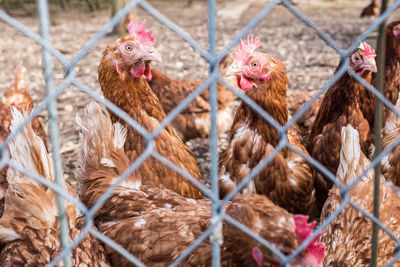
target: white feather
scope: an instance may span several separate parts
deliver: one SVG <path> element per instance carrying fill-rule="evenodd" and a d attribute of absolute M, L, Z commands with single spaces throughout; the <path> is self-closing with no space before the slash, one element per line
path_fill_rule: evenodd
<path fill-rule="evenodd" d="M 127 133 L 127 131 L 125 127 L 119 123 L 118 122 L 113 125 L 114 136 L 113 140 L 113 144 L 115 148 L 122 148 L 124 145 L 126 139 Z"/>
<path fill-rule="evenodd" d="M 19 235 L 13 230 L 9 228 L 6 228 L 0 225 L 0 239 L 6 241 L 11 241 L 16 240 L 21 238 L 21 236 Z"/>
<path fill-rule="evenodd" d="M 107 167 L 114 168 L 115 166 L 115 165 L 111 159 L 106 158 L 102 158 L 100 162 L 102 165 Z"/>

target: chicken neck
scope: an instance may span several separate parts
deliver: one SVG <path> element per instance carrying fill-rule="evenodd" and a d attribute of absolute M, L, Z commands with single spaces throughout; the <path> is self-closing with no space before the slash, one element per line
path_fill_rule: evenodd
<path fill-rule="evenodd" d="M 272 74 L 270 80 L 263 84 L 259 84 L 254 88 L 245 94 L 253 100 L 253 101 L 274 118 L 280 125 L 284 125 L 288 119 L 288 109 L 286 101 L 286 93 L 288 82 L 286 74 L 282 73 Z M 234 124 L 241 123 L 244 119 L 250 129 L 254 130 L 263 137 L 266 142 L 275 145 L 278 143 L 278 139 L 277 130 L 269 123 L 256 111 L 250 106 L 243 102 L 242 102 L 239 107 L 234 120 Z M 230 138 L 232 138 L 234 133 L 232 133 Z"/>

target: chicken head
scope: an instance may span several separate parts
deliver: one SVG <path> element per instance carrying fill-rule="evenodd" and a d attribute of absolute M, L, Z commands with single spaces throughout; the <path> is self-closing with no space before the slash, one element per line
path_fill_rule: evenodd
<path fill-rule="evenodd" d="M 300 252 L 290 263 L 291 266 L 300 267 L 319 267 L 323 266 L 323 261 L 325 254 L 325 245 L 321 242 L 318 241 L 320 234 L 315 237 L 315 239 L 306 247 L 305 251 Z M 293 227 L 297 241 L 298 246 L 303 242 L 313 233 L 313 229 L 316 223 L 315 221 L 308 223 L 309 216 L 298 214 L 289 219 L 289 220 L 285 222 L 289 224 L 285 226 Z M 252 256 L 258 266 L 263 266 L 263 262 L 266 264 L 279 261 L 270 251 L 266 251 L 263 247 L 255 246 L 252 250 Z M 288 256 L 294 252 L 297 246 L 293 247 L 291 246 L 282 239 L 280 244 L 275 246 L 285 255 Z M 272 264 L 273 267 L 281 266 L 278 264 Z M 282 219 L 279 223 L 283 223 Z M 271 229 L 272 225 L 269 230 Z"/>
<path fill-rule="evenodd" d="M 260 39 L 257 37 L 248 37 L 248 38 L 245 44 L 241 39 L 240 44 L 234 56 L 234 60 L 229 70 L 226 75 L 231 76 L 235 75 L 237 79 L 238 85 L 242 90 L 247 91 L 251 90 L 255 86 L 260 83 L 264 83 L 268 81 L 275 66 L 272 59 L 266 54 L 254 51 L 260 46 Z"/>
<path fill-rule="evenodd" d="M 377 69 L 375 60 L 376 54 L 373 48 L 370 47 L 366 42 L 362 42 L 359 46 L 353 53 L 350 58 L 350 62 L 349 67 L 350 68 L 358 74 L 361 75 L 366 74 L 370 72 L 377 72 Z"/>
<path fill-rule="evenodd" d="M 154 40 L 151 31 L 145 31 L 145 20 L 141 23 L 131 21 L 128 26 L 129 36 L 123 37 L 118 40 L 114 51 L 112 54 L 114 67 L 122 79 L 125 78 L 129 73 L 135 78 L 139 78 L 143 76 L 148 76 L 150 72 L 150 65 L 144 62 L 154 61 L 161 62 L 161 59 L 154 47 Z"/>
<path fill-rule="evenodd" d="M 387 41 L 386 50 L 387 52 L 393 50 L 396 55 L 400 55 L 400 20 L 395 20 L 387 25 L 387 29 L 386 31 Z"/>

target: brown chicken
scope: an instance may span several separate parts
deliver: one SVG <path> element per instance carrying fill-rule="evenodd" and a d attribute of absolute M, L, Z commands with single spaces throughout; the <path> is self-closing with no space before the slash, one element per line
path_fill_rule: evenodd
<path fill-rule="evenodd" d="M 386 44 L 385 67 L 384 74 L 385 72 L 384 95 L 392 104 L 396 104 L 396 108 L 400 110 L 399 96 L 400 90 L 400 20 L 396 20 L 388 24 L 386 28 Z M 382 173 L 388 181 L 393 182 L 395 186 L 400 187 L 400 148 L 397 147 L 382 160 Z M 400 119 L 385 106 L 384 115 L 385 126 L 382 132 L 383 136 L 383 147 L 384 149 L 390 145 L 400 134 Z"/>
<path fill-rule="evenodd" d="M 59 238 L 58 210 L 56 203 L 56 193 L 51 189 L 9 167 L 7 174 L 8 186 L 5 195 L 5 204 L 4 213 L 0 220 L 0 242 L 6 243 L 0 255 L 1 266 L 44 266 L 57 257 L 61 249 Z M 33 130 L 30 123 L 10 142 L 11 162 L 29 171 L 35 172 L 53 183 L 54 177 L 52 162 L 47 152 L 43 142 Z M 104 249 L 98 240 L 88 234 L 71 253 L 73 266 L 109 266 Z M 67 202 L 66 207 L 71 239 L 75 239 L 79 234 L 84 226 L 85 221 L 84 217 L 80 216 L 80 211 L 73 205 Z M 13 107 L 12 114 L 11 131 L 13 132 L 22 122 L 24 118 L 18 110 Z M 71 195 L 75 193 L 64 183 L 64 187 Z"/>
<path fill-rule="evenodd" d="M 0 102 L 0 143 L 2 143 L 6 140 L 10 133 L 10 128 L 12 117 L 10 107 L 13 106 L 17 108 L 21 112 L 25 112 L 30 113 L 33 108 L 33 103 L 32 99 L 27 90 L 27 87 L 24 78 L 26 75 L 26 69 L 21 64 L 17 69 L 13 84 L 11 85 L 2 98 Z M 4 206 L 4 193 L 8 186 L 7 179 L 7 167 L 0 170 L 0 218 L 2 214 Z M 38 118 L 37 117 L 32 120 L 31 124 L 35 132 L 44 142 L 47 148 L 47 139 L 46 134 Z"/>
<path fill-rule="evenodd" d="M 26 75 L 26 69 L 21 64 L 17 69 L 17 71 L 13 83 L 5 94 L 0 102 L 0 118 L 1 116 L 0 125 L 0 142 L 4 142 L 4 141 L 8 136 L 10 132 L 9 128 L 11 121 L 11 117 L 10 106 L 17 107 L 20 112 L 25 112 L 30 113 L 33 108 L 33 102 L 31 97 L 27 89 L 26 83 L 24 79 Z M 44 142 L 47 148 L 47 136 L 38 118 L 34 118 L 32 122 L 32 126 L 35 132 Z"/>
<path fill-rule="evenodd" d="M 240 181 L 244 179 L 257 164 L 274 151 L 279 141 L 279 137 L 275 128 L 264 120 L 259 114 L 242 101 L 237 110 L 230 133 L 228 147 L 221 154 L 219 180 L 221 198 L 233 190 Z M 256 175 L 240 192 L 247 194 L 257 193 L 266 195 L 276 204 L 293 213 L 309 214 L 316 217 L 315 193 L 313 182 L 313 170 L 304 158 L 285 147 Z M 288 119 L 288 109 L 285 97 L 287 88 L 289 84 L 286 74 L 286 69 L 282 62 L 263 53 L 255 52 L 261 41 L 257 38 L 250 38 L 245 45 L 242 41 L 235 55 L 235 59 L 232 65 L 232 74 L 237 77 L 239 87 L 254 101 L 271 115 L 280 125 L 284 125 Z M 289 142 L 303 152 L 307 153 L 305 148 L 301 144 L 298 136 L 293 130 L 289 130 L 287 136 Z"/>
<path fill-rule="evenodd" d="M 341 144 L 340 133 L 342 126 L 350 124 L 357 129 L 360 134 L 361 146 L 364 154 L 369 155 L 373 141 L 374 96 L 368 92 L 366 88 L 346 72 L 325 94 L 310 134 L 308 141 L 308 150 L 313 158 L 317 160 L 335 175 L 339 162 L 339 157 Z M 368 44 L 364 42 L 351 54 L 349 67 L 363 77 L 367 82 L 371 83 L 372 77 L 372 72 L 376 72 L 375 52 Z M 328 192 L 332 185 L 332 181 L 320 173 L 316 172 L 315 182 L 316 194 L 319 209 L 321 209 L 325 201 L 328 196 Z"/>
<path fill-rule="evenodd" d="M 400 90 L 400 20 L 395 20 L 388 24 L 386 28 L 386 44 L 385 63 L 385 67 L 384 71 L 385 75 L 384 92 L 384 96 L 394 105 L 396 104 Z M 390 115 L 389 109 L 385 107 L 384 112 L 384 116 L 385 120 Z"/>
<path fill-rule="evenodd" d="M 393 105 L 397 101 L 400 88 L 400 20 L 396 20 L 387 25 L 386 30 L 386 43 L 385 66 L 385 84 L 384 95 Z M 317 93 L 316 91 L 305 92 L 298 90 L 289 90 L 287 93 L 287 101 L 290 114 L 294 115 L 299 109 Z M 305 112 L 303 116 L 297 121 L 302 136 L 307 136 L 318 112 L 323 96 L 321 96 L 318 100 L 314 102 L 311 108 Z M 384 112 L 385 121 L 389 115 L 390 110 L 385 107 Z M 372 84 L 374 85 L 376 76 L 377 75 L 373 74 Z"/>
<path fill-rule="evenodd" d="M 364 8 L 361 14 L 361 17 L 368 16 L 377 16 L 379 13 L 379 9 L 378 0 L 371 0 L 371 2 L 368 6 Z"/>
<path fill-rule="evenodd" d="M 313 96 L 317 94 L 318 90 L 311 91 L 291 90 L 287 91 L 286 99 L 289 111 L 289 114 L 294 115 L 309 101 L 310 101 Z M 311 130 L 313 124 L 317 115 L 323 96 L 321 96 L 312 104 L 310 108 L 306 110 L 302 116 L 296 121 L 299 129 L 299 133 L 303 140 L 307 138 Z"/>
<path fill-rule="evenodd" d="M 382 173 L 387 180 L 393 182 L 395 186 L 400 187 L 400 146 L 396 146 L 390 153 L 383 158 L 382 163 Z M 400 119 L 395 113 L 391 112 L 385 122 L 385 125 L 382 131 L 383 138 L 382 141 L 382 149 L 385 149 L 395 141 L 397 140 L 400 135 Z M 395 107 L 400 113 L 400 99 L 398 99 Z"/>
<path fill-rule="evenodd" d="M 324 262 L 325 266 L 369 266 L 370 262 L 370 254 L 372 226 L 372 221 L 366 217 L 360 212 L 349 205 L 347 205 L 331 223 L 324 230 L 320 241 L 324 242 L 327 249 Z M 360 144 L 360 137 L 357 131 L 350 125 L 342 128 L 341 135 L 341 143 L 340 162 L 336 178 L 346 186 L 352 183 L 371 163 L 363 153 Z M 379 220 L 398 238 L 400 238 L 400 213 L 398 212 L 400 208 L 400 199 L 392 189 L 387 184 L 383 176 L 380 176 L 380 213 Z M 374 171 L 370 170 L 349 192 L 349 199 L 361 208 L 372 214 L 373 205 Z M 382 230 L 379 232 L 378 251 L 378 262 L 377 266 L 384 266 L 392 260 L 397 251 L 397 246 L 395 241 Z M 329 192 L 329 196 L 323 208 L 321 216 L 321 223 L 334 211 L 338 208 L 342 201 L 342 193 L 339 187 L 334 185 Z"/>
<path fill-rule="evenodd" d="M 99 66 L 99 80 L 104 96 L 128 114 L 149 132 L 154 131 L 166 117 L 160 102 L 143 77 L 148 75 L 150 70 L 146 66 L 144 61 L 159 60 L 159 56 L 153 46 L 154 40 L 150 32 L 145 32 L 145 24 L 143 20 L 143 24 L 131 23 L 129 36 L 121 38 L 106 47 Z M 151 184 L 163 188 L 168 188 L 186 197 L 201 198 L 203 194 L 198 188 L 178 174 L 150 156 L 139 168 L 144 184 Z M 199 181 L 201 181 L 201 175 L 193 154 L 184 144 L 172 126 L 168 124 L 154 141 L 154 150 Z M 128 130 L 125 150 L 133 152 L 138 155 L 142 154 L 145 149 L 145 138 L 113 113 L 111 118 L 114 122 L 119 121 L 126 125 Z"/>
<path fill-rule="evenodd" d="M 96 224 L 101 232 L 118 243 L 148 266 L 163 266 L 171 263 L 210 226 L 211 204 L 209 199 L 196 200 L 185 198 L 169 190 L 142 184 L 142 177 L 139 172 L 135 172 L 119 185 L 96 215 Z M 119 123 L 113 125 L 107 112 L 93 101 L 87 107 L 78 121 L 82 128 L 81 143 L 80 179 L 83 185 L 82 200 L 90 208 L 106 190 L 129 167 L 130 161 L 124 151 L 126 131 Z M 240 195 L 224 206 L 225 212 L 270 242 L 287 256 L 312 232 L 313 224 L 307 224 L 307 216 L 298 215 L 294 216 L 274 204 L 264 196 L 256 195 Z M 269 266 L 279 264 L 279 259 L 267 249 L 232 225 L 224 222 L 222 231 L 221 266 Z M 324 248 L 321 243 L 314 241 L 291 262 L 292 266 L 320 266 L 324 256 Z M 182 266 L 211 266 L 211 245 L 208 238 L 182 262 Z M 113 266 L 133 266 L 129 262 L 110 247 L 105 247 Z"/>
<path fill-rule="evenodd" d="M 208 138 L 211 128 L 211 119 L 210 115 L 211 109 L 209 101 L 209 90 L 207 89 L 191 102 L 174 120 L 172 124 L 181 135 L 184 141 L 196 138 Z M 167 114 L 180 103 L 199 86 L 203 83 L 199 80 L 172 79 L 157 69 L 151 69 L 151 75 L 148 80 L 150 86 L 160 100 L 164 109 Z M 230 105 L 236 98 L 236 94 L 218 82 L 218 103 L 217 120 L 218 132 L 222 133 L 228 130 L 232 123 L 232 110 Z"/>

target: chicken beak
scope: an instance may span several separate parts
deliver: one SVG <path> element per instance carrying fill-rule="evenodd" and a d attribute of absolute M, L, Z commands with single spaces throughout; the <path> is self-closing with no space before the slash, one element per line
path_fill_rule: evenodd
<path fill-rule="evenodd" d="M 377 72 L 377 68 L 375 58 L 375 56 L 367 56 L 364 61 L 364 65 L 363 63 L 362 67 L 364 70 L 368 70 L 373 72 Z"/>
<path fill-rule="evenodd" d="M 224 75 L 226 77 L 233 76 L 237 76 L 242 74 L 243 73 L 240 68 L 240 66 L 236 64 L 232 64 L 229 68 Z"/>
<path fill-rule="evenodd" d="M 158 51 L 152 47 L 150 48 L 143 49 L 139 52 L 137 52 L 137 58 L 146 61 L 153 61 L 161 63 L 162 62 L 161 57 L 158 52 Z"/>

